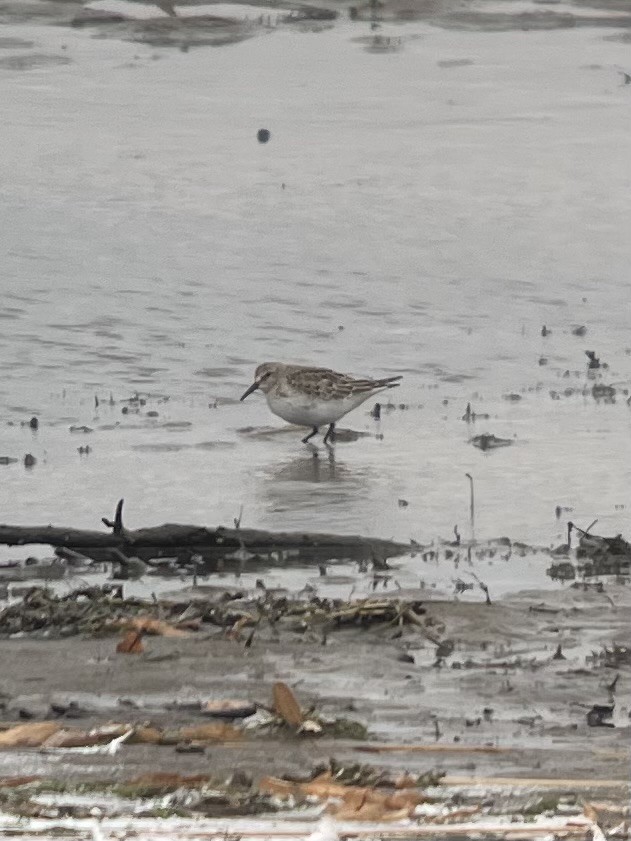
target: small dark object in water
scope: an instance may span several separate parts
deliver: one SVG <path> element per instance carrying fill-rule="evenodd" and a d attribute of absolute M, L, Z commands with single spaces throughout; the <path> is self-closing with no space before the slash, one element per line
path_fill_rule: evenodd
<path fill-rule="evenodd" d="M 503 439 L 491 434 L 482 434 L 472 438 L 470 441 L 473 445 L 484 451 L 488 450 L 512 445 L 513 441 L 509 439 Z"/>
<path fill-rule="evenodd" d="M 557 505 L 555 509 L 556 520 L 561 518 L 562 510 L 561 506 Z"/>
<path fill-rule="evenodd" d="M 554 563 L 546 570 L 546 574 L 553 580 L 558 581 L 565 581 L 574 580 L 576 577 L 576 570 L 573 564 L 568 561 L 561 561 L 563 562 Z"/>
<path fill-rule="evenodd" d="M 406 652 L 402 652 L 397 656 L 397 660 L 404 663 L 413 664 L 416 662 L 413 656 Z"/>
<path fill-rule="evenodd" d="M 585 350 L 585 353 L 589 360 L 588 369 L 597 369 L 601 367 L 601 364 L 599 358 L 597 358 L 594 351 Z"/>
<path fill-rule="evenodd" d="M 378 420 L 380 419 L 381 415 L 381 405 L 378 401 L 374 406 L 370 413 L 373 419 Z"/>
<path fill-rule="evenodd" d="M 175 752 L 182 754 L 205 754 L 205 748 L 204 744 L 198 742 L 194 742 L 181 742 L 175 745 Z"/>
<path fill-rule="evenodd" d="M 622 74 L 623 80 L 622 84 L 625 85 L 631 84 L 631 74 L 628 73 L 624 71 L 618 71 Z"/>
<path fill-rule="evenodd" d="M 33 467 L 36 463 L 36 459 L 32 454 L 28 453 L 24 455 L 24 464 L 25 468 L 29 468 Z"/>
<path fill-rule="evenodd" d="M 612 386 L 601 384 L 595 384 L 592 388 L 592 395 L 594 399 L 599 400 L 601 399 L 608 403 L 612 403 L 615 402 L 616 389 Z"/>
<path fill-rule="evenodd" d="M 409 506 L 409 502 L 407 500 L 403 499 L 398 499 L 398 506 L 401 508 L 405 508 Z"/>
<path fill-rule="evenodd" d="M 587 331 L 586 325 L 574 325 L 571 330 L 573 335 L 581 337 L 585 335 Z"/>
<path fill-rule="evenodd" d="M 263 144 L 268 142 L 271 136 L 270 130 L 264 129 L 258 129 L 257 136 L 258 142 Z"/>
<path fill-rule="evenodd" d="M 30 428 L 34 430 L 37 430 L 39 426 L 39 422 L 38 418 L 34 416 L 30 419 L 29 424 Z"/>
<path fill-rule="evenodd" d="M 541 332 L 542 337 L 545 337 L 549 335 L 552 331 L 547 328 L 546 325 L 543 325 Z"/>
<path fill-rule="evenodd" d="M 437 647 L 435 652 L 437 660 L 441 660 L 447 658 L 453 653 L 455 645 L 453 640 L 449 639 L 445 639 Z"/>
<path fill-rule="evenodd" d="M 76 701 L 71 701 L 67 704 L 57 703 L 50 703 L 50 713 L 58 717 L 75 718 L 80 718 L 88 715 L 87 711 L 82 709 Z"/>
<path fill-rule="evenodd" d="M 555 660 L 565 660 L 566 658 L 562 651 L 562 645 L 559 643 L 555 652 L 552 659 Z"/>
<path fill-rule="evenodd" d="M 591 710 L 587 714 L 587 724 L 591 727 L 614 727 L 613 722 L 604 720 L 612 718 L 614 706 L 612 705 L 604 705 L 594 704 Z"/>

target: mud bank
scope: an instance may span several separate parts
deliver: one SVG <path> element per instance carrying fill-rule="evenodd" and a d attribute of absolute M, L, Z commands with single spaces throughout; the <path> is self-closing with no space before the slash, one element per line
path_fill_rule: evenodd
<path fill-rule="evenodd" d="M 41 640 L 20 635 L 0 641 L 0 704 L 3 731 L 23 722 L 54 721 L 64 726 L 86 730 L 113 722 L 172 730 L 209 722 L 203 708 L 207 701 L 238 699 L 269 710 L 274 682 L 282 681 L 292 687 L 302 705 L 327 721 L 352 722 L 329 735 L 306 734 L 272 726 L 244 728 L 240 719 L 233 721 L 239 732 L 238 740 L 213 739 L 198 753 L 179 753 L 172 744 L 124 744 L 115 756 L 28 748 L 3 749 L 0 757 L 4 777 L 27 774 L 64 781 L 127 779 L 162 767 L 179 774 L 229 774 L 239 768 L 256 780 L 267 774 L 301 773 L 315 761 L 331 756 L 345 762 L 366 761 L 419 774 L 432 770 L 470 776 L 571 777 L 625 780 L 628 775 L 631 680 L 628 625 L 629 589 L 612 582 L 602 592 L 577 588 L 559 592 L 526 592 L 492 605 L 429 600 L 423 591 L 401 590 L 389 597 L 394 605 L 414 600 L 423 622 L 416 625 L 393 620 L 326 627 L 305 619 L 286 624 L 261 619 L 252 632 L 244 623 L 175 637 L 144 636 L 142 654 L 117 654 L 117 636 Z M 608 711 L 594 717 L 594 706 Z M 387 743 L 400 747 L 382 752 Z"/>

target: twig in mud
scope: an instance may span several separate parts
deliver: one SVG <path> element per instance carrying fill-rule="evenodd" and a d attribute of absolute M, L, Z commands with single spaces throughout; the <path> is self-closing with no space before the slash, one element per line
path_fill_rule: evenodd
<path fill-rule="evenodd" d="M 122 512 L 124 503 L 124 499 L 121 498 L 118 502 L 115 511 L 115 517 L 113 522 L 107 518 L 103 517 L 102 522 L 108 527 L 113 529 L 113 535 L 121 535 L 124 530 L 122 518 Z"/>
<path fill-rule="evenodd" d="M 584 530 L 572 523 L 571 526 L 582 534 L 587 536 L 591 530 L 598 522 L 598 517 Z M 568 523 L 568 527 L 571 525 Z"/>
<path fill-rule="evenodd" d="M 471 535 L 471 539 L 472 543 L 475 543 L 475 505 L 474 482 L 473 477 L 468 472 L 464 475 L 469 479 L 470 485 L 470 517 Z"/>
<path fill-rule="evenodd" d="M 493 605 L 491 600 L 488 586 L 483 582 L 479 578 L 474 572 L 469 573 L 474 577 L 478 584 L 480 588 L 484 593 L 487 606 L 488 605 Z"/>

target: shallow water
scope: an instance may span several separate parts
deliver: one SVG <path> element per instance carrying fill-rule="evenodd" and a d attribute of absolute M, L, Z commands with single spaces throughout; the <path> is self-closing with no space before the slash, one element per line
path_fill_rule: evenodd
<path fill-rule="evenodd" d="M 124 496 L 128 527 L 170 522 L 230 523 L 244 505 L 244 526 L 353 532 L 424 542 L 451 535 L 455 523 L 468 538 L 469 492 L 466 471 L 475 476 L 477 537 L 501 535 L 546 544 L 561 542 L 566 516 L 554 518 L 559 504 L 583 527 L 598 517 L 600 533 L 627 532 L 631 473 L 630 412 L 625 393 L 631 364 L 627 298 L 629 256 L 629 88 L 619 83 L 629 50 L 602 29 L 490 32 L 445 30 L 421 23 L 382 25 L 381 36 L 402 39 L 401 48 L 375 54 L 369 24 L 340 21 L 319 33 L 282 29 L 228 47 L 177 52 L 93 37 L 89 31 L 24 24 L 5 27 L 13 43 L 0 44 L 2 291 L 0 310 L 0 454 L 21 459 L 0 469 L 0 519 L 13 524 L 54 523 L 96 528 Z M 294 429 L 271 436 L 256 430 L 277 424 L 259 394 L 237 403 L 259 362 L 271 359 L 323 365 L 363 375 L 405 374 L 393 397 L 408 408 L 386 411 L 378 424 L 369 415 L 370 403 L 348 416 L 346 425 L 372 435 L 314 456 Z M 516 440 L 513 446 L 483 454 L 467 440 L 482 431 Z M 155 394 L 137 413 L 122 414 L 122 400 L 137 391 Z M 594 382 L 617 384 L 616 403 L 595 401 L 590 392 Z M 593 349 L 610 368 L 589 379 L 585 349 Z M 467 403 L 491 418 L 468 425 L 461 419 Z M 263 146 L 255 138 L 259 127 L 269 127 L 272 140 Z M 19 424 L 34 415 L 41 420 L 37 433 Z M 38 459 L 29 471 L 20 463 L 26 452 Z M 586 336 L 572 335 L 574 325 L 586 325 Z M 69 432 L 72 425 L 87 425 L 93 432 Z M 0 548 L 1 558 L 25 553 Z"/>

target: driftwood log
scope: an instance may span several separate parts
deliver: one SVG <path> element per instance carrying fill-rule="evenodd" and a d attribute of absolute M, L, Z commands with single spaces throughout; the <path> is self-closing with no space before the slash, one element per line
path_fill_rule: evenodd
<path fill-rule="evenodd" d="M 69 549 L 96 561 L 120 560 L 120 553 L 146 561 L 157 558 L 176 558 L 181 562 L 189 562 L 194 555 L 201 556 L 204 562 L 227 560 L 242 561 L 257 556 L 270 556 L 276 553 L 277 559 L 319 561 L 334 559 L 374 560 L 378 562 L 409 551 L 409 546 L 391 541 L 358 536 L 315 533 L 274 532 L 250 529 L 219 527 L 214 528 L 177 524 L 165 524 L 160 526 L 130 530 L 123 527 L 122 514 L 123 500 L 119 500 L 114 521 L 104 518 L 103 523 L 112 530 L 108 533 L 98 531 L 52 526 L 24 526 L 0 525 L 0 544 L 9 545 L 42 544 Z"/>

